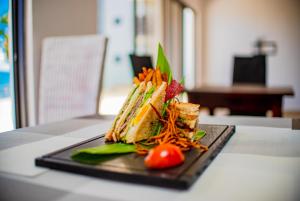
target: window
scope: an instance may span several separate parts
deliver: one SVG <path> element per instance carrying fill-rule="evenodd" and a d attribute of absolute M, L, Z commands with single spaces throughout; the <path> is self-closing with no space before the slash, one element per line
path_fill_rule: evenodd
<path fill-rule="evenodd" d="M 98 4 L 98 32 L 109 38 L 106 56 L 103 85 L 101 97 L 100 110 L 100 114 L 116 114 L 123 103 L 131 86 L 133 74 L 130 61 L 129 56 L 134 50 L 134 16 L 133 12 L 134 8 L 134 0 L 100 0 Z"/>
<path fill-rule="evenodd" d="M 189 89 L 195 87 L 195 76 L 196 72 L 195 59 L 195 15 L 192 9 L 190 8 L 185 7 L 183 10 L 183 75 L 185 79 L 185 87 Z"/>
<path fill-rule="evenodd" d="M 132 85 L 133 71 L 129 58 L 129 54 L 133 53 L 142 56 L 152 56 L 154 66 L 158 42 L 162 43 L 169 60 L 172 66 L 173 76 L 179 80 L 183 77 L 185 78 L 185 87 L 190 88 L 194 87 L 195 82 L 195 15 L 193 10 L 187 7 L 178 1 L 136 0 L 99 0 L 98 9 L 98 32 L 108 37 L 109 39 L 104 72 L 104 84 L 101 96 L 100 110 L 100 114 L 116 114 L 123 103 Z"/>
<path fill-rule="evenodd" d="M 12 53 L 11 48 L 12 33 L 11 18 L 11 5 L 9 0 L 0 0 L 1 7 L 0 8 L 0 132 L 11 130 L 15 128 L 14 98 L 13 82 L 13 67 L 11 57 Z"/>
<path fill-rule="evenodd" d="M 109 38 L 106 56 L 103 85 L 100 104 L 100 114 L 116 114 L 119 110 L 126 98 L 132 86 L 132 80 L 134 74 L 130 60 L 129 55 L 133 53 L 141 55 L 145 54 L 152 55 L 153 52 L 156 52 L 157 44 L 157 40 L 154 33 L 157 28 L 154 30 L 154 24 L 156 23 L 153 19 L 156 15 L 158 5 L 152 0 L 98 0 L 98 32 L 108 37 Z M 159 17 L 156 21 L 160 21 Z"/>

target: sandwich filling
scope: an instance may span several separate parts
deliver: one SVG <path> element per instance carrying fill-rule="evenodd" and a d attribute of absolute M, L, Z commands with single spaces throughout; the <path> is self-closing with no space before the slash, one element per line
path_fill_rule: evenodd
<path fill-rule="evenodd" d="M 191 139 L 194 135 L 197 130 L 198 124 L 198 117 L 200 113 L 200 105 L 196 104 L 188 103 L 177 102 L 172 104 L 175 108 L 179 115 L 175 122 L 179 129 L 181 129 L 181 133 L 182 133 L 187 137 Z"/>
<path fill-rule="evenodd" d="M 157 88 L 151 84 L 153 82 L 146 82 L 148 83 L 142 82 L 134 88 L 130 94 L 121 109 L 117 117 L 116 117 L 112 127 L 106 135 L 105 138 L 109 141 L 123 141 L 128 143 L 132 143 L 136 141 L 136 139 L 140 139 L 142 137 L 135 137 L 141 134 L 134 132 L 134 137 L 128 138 L 127 135 L 129 132 L 131 127 L 138 125 L 144 115 L 149 115 L 147 111 L 152 109 L 149 103 L 151 102 L 153 95 L 160 91 L 162 94 L 161 86 Z M 162 86 L 166 86 L 165 82 Z M 165 87 L 164 88 L 165 91 Z"/>
<path fill-rule="evenodd" d="M 121 122 L 123 121 L 125 115 L 126 116 L 128 113 L 128 109 L 132 107 L 132 106 L 137 100 L 141 93 L 143 93 L 144 85 L 140 84 L 141 85 L 135 85 L 127 97 L 125 102 L 119 112 L 119 113 L 115 119 L 110 130 L 106 133 L 105 137 L 107 141 L 117 141 L 116 130 L 116 129 L 120 123 Z"/>
<path fill-rule="evenodd" d="M 150 96 L 145 98 L 142 105 L 140 105 L 140 106 L 133 117 L 128 124 L 126 131 L 123 136 L 123 141 L 128 142 L 126 143 L 131 143 L 139 141 L 146 139 L 148 139 L 152 134 L 153 128 L 152 130 L 153 122 L 154 122 L 158 120 L 158 116 L 157 115 L 152 107 L 153 106 L 160 113 L 161 113 L 164 101 L 165 95 L 165 91 L 167 86 L 166 82 L 163 82 L 158 88 L 157 87 L 150 98 Z"/>
<path fill-rule="evenodd" d="M 117 130 L 117 133 L 119 133 L 119 136 L 122 141 L 124 141 L 124 138 L 121 137 L 124 137 L 126 134 L 127 129 L 128 131 L 129 123 L 130 121 L 135 118 L 136 114 L 140 107 L 141 107 L 145 104 L 146 100 L 150 98 L 154 91 L 154 87 L 153 87 L 151 82 L 148 82 L 147 85 L 147 87 L 145 91 L 138 99 L 135 105 L 132 109 L 132 110 L 123 123 Z"/>
<path fill-rule="evenodd" d="M 175 107 L 179 114 L 179 116 L 176 122 L 180 127 L 184 127 L 188 128 L 192 130 L 196 128 L 199 114 L 200 114 L 200 105 L 196 104 L 188 103 L 174 103 Z"/>

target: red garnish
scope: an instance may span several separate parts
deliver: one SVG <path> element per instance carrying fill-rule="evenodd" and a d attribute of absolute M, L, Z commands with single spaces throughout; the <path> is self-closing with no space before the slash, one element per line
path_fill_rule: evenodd
<path fill-rule="evenodd" d="M 179 164 L 183 163 L 184 159 L 184 156 L 182 152 L 179 147 L 176 146 L 171 144 L 162 144 L 157 146 L 150 150 L 149 154 L 147 156 L 144 161 L 147 168 L 154 169 L 160 169 L 167 168 L 179 165 Z"/>
<path fill-rule="evenodd" d="M 172 80 L 171 84 L 169 84 L 166 90 L 165 102 L 173 98 L 182 92 L 184 89 L 183 85 L 179 83 L 175 80 Z"/>

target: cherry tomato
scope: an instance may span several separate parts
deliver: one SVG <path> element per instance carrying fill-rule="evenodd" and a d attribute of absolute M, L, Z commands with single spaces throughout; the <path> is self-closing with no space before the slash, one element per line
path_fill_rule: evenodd
<path fill-rule="evenodd" d="M 183 163 L 184 159 L 184 156 L 182 152 L 179 147 L 176 146 L 171 144 L 163 144 L 157 146 L 150 150 L 144 161 L 144 162 L 146 166 L 147 167 L 151 169 L 160 169 L 167 168 L 179 165 L 179 164 Z"/>

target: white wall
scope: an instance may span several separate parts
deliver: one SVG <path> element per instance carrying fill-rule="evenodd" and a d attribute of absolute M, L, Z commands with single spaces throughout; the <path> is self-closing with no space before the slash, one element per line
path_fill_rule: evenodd
<path fill-rule="evenodd" d="M 26 0 L 26 9 L 25 13 L 26 17 L 26 43 L 27 76 L 27 88 L 29 92 L 28 94 L 29 112 L 29 124 L 34 125 L 36 121 L 35 120 L 38 86 L 39 80 L 40 66 L 41 48 L 42 42 L 45 37 L 54 36 L 79 35 L 92 34 L 97 34 L 97 0 Z"/>
<path fill-rule="evenodd" d="M 267 82 L 268 86 L 293 86 L 296 96 L 293 98 L 284 98 L 284 110 L 300 110 L 300 0 L 204 0 L 203 9 L 203 40 L 204 44 L 203 49 L 203 76 L 205 84 L 230 85 L 232 79 L 233 55 L 238 54 L 251 54 L 253 51 L 253 43 L 257 38 L 262 37 L 268 40 L 273 40 L 277 42 L 278 48 L 278 52 L 276 56 L 270 56 L 268 59 L 268 69 Z"/>

